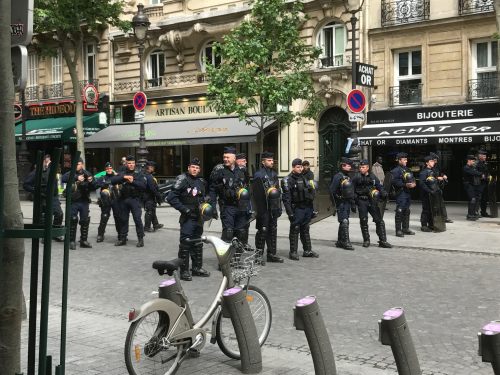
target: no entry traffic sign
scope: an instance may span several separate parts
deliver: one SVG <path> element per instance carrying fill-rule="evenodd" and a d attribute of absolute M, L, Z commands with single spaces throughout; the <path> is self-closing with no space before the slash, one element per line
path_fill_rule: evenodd
<path fill-rule="evenodd" d="M 133 104 L 136 111 L 142 111 L 145 109 L 147 102 L 147 98 L 145 93 L 141 91 L 140 91 L 136 93 L 133 98 Z"/>
<path fill-rule="evenodd" d="M 356 89 L 349 92 L 347 99 L 347 103 L 348 107 L 353 113 L 357 113 L 362 112 L 365 108 L 366 104 L 366 100 L 365 96 L 362 91 Z"/>

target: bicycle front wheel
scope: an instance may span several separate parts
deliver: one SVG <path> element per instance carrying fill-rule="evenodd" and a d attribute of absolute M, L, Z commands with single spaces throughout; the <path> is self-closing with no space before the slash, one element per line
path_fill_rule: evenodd
<path fill-rule="evenodd" d="M 125 362 L 129 375 L 174 375 L 180 364 L 182 355 L 186 344 L 169 343 L 165 338 L 168 332 L 170 323 L 168 316 L 164 311 L 157 310 L 151 312 L 138 320 L 132 323 L 128 331 L 125 344 Z"/>
<path fill-rule="evenodd" d="M 272 311 L 269 299 L 261 289 L 255 286 L 249 285 L 247 293 L 247 300 L 256 326 L 259 339 L 259 344 L 262 346 L 266 341 L 270 331 L 272 320 Z M 240 354 L 236 335 L 230 318 L 224 318 L 220 310 L 217 317 L 216 330 L 216 338 L 218 345 L 224 354 L 231 358 L 239 360 L 240 358 Z"/>

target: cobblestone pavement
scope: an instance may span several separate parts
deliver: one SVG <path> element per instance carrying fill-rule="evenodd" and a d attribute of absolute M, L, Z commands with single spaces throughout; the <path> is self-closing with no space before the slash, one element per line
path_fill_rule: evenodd
<path fill-rule="evenodd" d="M 500 298 L 498 294 L 500 258 L 495 248 L 482 248 L 492 254 L 419 250 L 419 239 L 427 238 L 421 233 L 408 239 L 412 247 L 387 249 L 357 247 L 354 253 L 333 248 L 329 239 L 336 233 L 336 224 L 322 224 L 323 233 L 315 235 L 314 247 L 322 256 L 318 259 L 302 259 L 298 262 L 287 261 L 282 265 L 268 264 L 253 282 L 268 294 L 273 310 L 273 327 L 263 351 L 264 374 L 313 374 L 314 370 L 304 334 L 292 327 L 292 309 L 295 299 L 312 294 L 317 296 L 330 336 L 340 374 L 378 375 L 395 373 L 395 366 L 390 348 L 379 343 L 377 322 L 385 310 L 394 306 L 404 306 L 424 375 L 479 375 L 492 373 L 490 365 L 481 363 L 477 353 L 477 332 L 484 323 L 500 317 Z M 115 235 L 110 224 L 105 242 L 90 249 L 79 249 L 70 253 L 70 283 L 67 374 L 125 374 L 123 348 L 128 325 L 126 317 L 130 307 L 136 307 L 150 298 L 160 279 L 151 266 L 152 260 L 176 258 L 178 231 L 165 229 L 147 235 L 145 248 L 137 249 L 132 235 L 128 247 L 113 247 Z M 208 344 L 200 357 L 184 362 L 178 374 L 239 374 L 237 361 L 229 360 L 214 345 Z M 195 317 L 200 317 L 216 290 L 221 276 L 215 271 L 216 260 L 212 250 L 206 245 L 205 266 L 214 273 L 209 279 L 195 278 L 193 282 L 183 284 L 190 299 Z M 50 351 L 57 362 L 59 308 L 62 256 L 60 243 L 53 246 L 53 282 L 51 305 Z M 468 232 L 451 235 L 447 233 L 433 234 L 437 246 L 459 248 L 467 238 Z M 484 235 L 499 240 L 498 228 L 492 229 L 497 222 L 490 220 L 493 224 L 481 223 L 471 229 L 464 224 L 461 228 L 471 232 L 484 231 Z M 29 242 L 25 264 L 25 293 L 29 291 Z M 282 237 L 279 242 L 279 253 L 286 256 L 288 242 Z M 90 237 L 95 238 L 97 213 L 94 208 Z M 176 219 L 161 213 L 161 221 L 173 227 Z M 282 224 L 280 235 L 287 233 Z"/>

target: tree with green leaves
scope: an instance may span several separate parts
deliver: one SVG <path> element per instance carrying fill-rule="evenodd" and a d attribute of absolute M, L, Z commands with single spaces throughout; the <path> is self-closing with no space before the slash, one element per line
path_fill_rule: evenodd
<path fill-rule="evenodd" d="M 260 152 L 263 152 L 264 136 L 263 130 L 265 126 L 275 120 L 282 124 L 287 125 L 301 117 L 314 118 L 322 107 L 321 101 L 316 97 L 309 69 L 320 54 L 319 49 L 306 45 L 300 34 L 301 26 L 307 18 L 302 12 L 304 6 L 298 1 L 291 3 L 284 0 L 256 0 L 253 4 L 251 15 L 236 28 L 223 38 L 223 42 L 214 44 L 214 52 L 220 56 L 222 63 L 218 66 L 207 65 L 207 72 L 209 81 L 208 92 L 211 104 L 219 114 L 235 114 L 248 125 L 258 128 L 260 132 Z M 294 113 L 288 109 L 294 100 L 303 100 L 307 103 L 304 110 Z"/>
<path fill-rule="evenodd" d="M 126 32 L 130 27 L 130 23 L 120 19 L 124 5 L 123 1 L 105 0 L 35 0 L 34 19 L 34 29 L 36 36 L 40 41 L 39 45 L 43 53 L 50 54 L 55 52 L 54 46 L 61 48 L 62 53 L 70 74 L 76 105 L 77 150 L 81 152 L 82 158 L 85 157 L 84 143 L 82 98 L 78 72 L 79 60 L 82 54 L 85 38 L 91 35 L 99 35 L 110 25 L 118 27 Z"/>

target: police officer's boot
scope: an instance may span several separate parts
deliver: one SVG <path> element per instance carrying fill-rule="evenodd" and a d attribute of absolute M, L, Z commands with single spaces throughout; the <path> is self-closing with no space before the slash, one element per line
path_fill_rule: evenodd
<path fill-rule="evenodd" d="M 76 250 L 76 235 L 78 223 L 78 217 L 75 216 L 71 218 L 70 227 L 70 249 L 72 250 Z"/>
<path fill-rule="evenodd" d="M 339 238 L 336 244 L 337 247 L 342 248 L 346 250 L 354 250 L 354 249 L 349 239 L 349 223 L 348 219 L 344 219 L 340 224 L 339 229 Z"/>
<path fill-rule="evenodd" d="M 192 266 L 191 270 L 192 276 L 206 277 L 210 277 L 210 272 L 202 268 L 203 260 L 203 244 L 200 243 L 195 245 L 191 247 L 191 254 Z"/>
<path fill-rule="evenodd" d="M 258 229 L 255 236 L 255 250 L 258 254 L 258 255 L 261 260 L 260 264 L 264 266 L 265 264 L 264 255 L 265 241 L 265 237 L 262 230 Z"/>
<path fill-rule="evenodd" d="M 138 236 L 138 240 L 136 246 L 137 247 L 139 248 L 144 247 L 144 237 L 140 236 Z"/>
<path fill-rule="evenodd" d="M 90 216 L 84 221 L 80 221 L 80 234 L 81 232 L 80 241 L 80 247 L 83 248 L 92 248 L 92 245 L 87 241 L 88 237 L 90 220 Z"/>
<path fill-rule="evenodd" d="M 125 246 L 127 243 L 127 238 L 126 236 L 119 233 L 118 235 L 118 239 L 115 243 L 114 246 Z"/>
<path fill-rule="evenodd" d="M 290 250 L 289 257 L 291 260 L 298 261 L 299 257 L 297 252 L 298 248 L 298 241 L 299 237 L 300 229 L 298 225 L 293 225 L 293 223 L 290 227 L 289 234 Z"/>
<path fill-rule="evenodd" d="M 478 219 L 476 215 L 475 214 L 476 198 L 473 198 L 469 201 L 468 208 L 467 220 L 474 221 L 475 221 Z"/>
<path fill-rule="evenodd" d="M 379 247 L 384 248 L 392 248 L 391 244 L 387 242 L 387 238 L 386 234 L 385 223 L 382 219 L 380 222 L 376 223 L 376 232 L 379 238 Z"/>
<path fill-rule="evenodd" d="M 99 224 L 98 229 L 97 242 L 103 242 L 104 238 L 105 231 L 107 224 L 110 215 L 108 214 L 101 213 L 100 223 Z"/>
<path fill-rule="evenodd" d="M 115 229 L 118 235 L 119 238 L 120 230 L 120 219 L 119 217 L 114 215 Z"/>
<path fill-rule="evenodd" d="M 404 234 L 402 230 L 403 212 L 401 208 L 397 208 L 396 210 L 395 217 L 395 224 L 396 236 L 399 237 L 404 237 Z"/>
<path fill-rule="evenodd" d="M 413 235 L 416 233 L 409 229 L 410 215 L 410 209 L 406 209 L 403 214 L 402 229 L 403 233 L 406 235 Z"/>
<path fill-rule="evenodd" d="M 63 213 L 61 212 L 59 213 L 55 212 L 54 215 L 53 225 L 56 226 L 62 226 L 63 218 Z M 57 242 L 64 242 L 64 237 L 61 236 L 57 236 L 53 239 Z"/>
<path fill-rule="evenodd" d="M 284 261 L 282 258 L 276 255 L 277 249 L 277 227 L 272 227 L 274 228 L 269 228 L 268 231 L 266 238 L 267 250 L 267 262 L 278 263 L 283 263 Z"/>
<path fill-rule="evenodd" d="M 363 247 L 369 247 L 370 245 L 370 238 L 368 224 L 368 217 L 362 217 L 364 218 L 360 218 L 360 224 L 363 240 Z"/>
<path fill-rule="evenodd" d="M 234 231 L 235 230 L 226 228 L 227 229 L 223 229 L 221 237 L 222 240 L 228 243 L 232 243 L 231 242 L 234 237 Z"/>
<path fill-rule="evenodd" d="M 312 248 L 311 240 L 310 235 L 310 231 L 309 233 L 310 228 L 309 224 L 307 224 L 300 227 L 300 238 L 302 243 L 303 249 L 303 257 L 307 257 L 318 258 L 319 254 L 313 251 Z"/>
<path fill-rule="evenodd" d="M 159 223 L 158 220 L 158 218 L 155 211 L 153 214 L 153 218 L 152 223 L 154 231 L 158 230 L 164 227 L 164 225 Z"/>
<path fill-rule="evenodd" d="M 235 233 L 235 235 L 242 244 L 246 245 L 248 242 L 248 231 L 245 227 L 245 229 L 236 230 Z"/>
<path fill-rule="evenodd" d="M 191 272 L 190 274 L 189 267 L 189 256 L 190 248 L 191 248 L 190 244 L 181 243 L 179 246 L 179 250 L 178 257 L 182 259 L 183 263 L 180 268 L 180 276 L 181 280 L 187 281 L 191 281 L 192 279 Z"/>
<path fill-rule="evenodd" d="M 144 230 L 146 232 L 153 232 L 154 230 L 152 227 L 152 219 L 153 219 L 151 210 L 147 210 L 145 211 Z"/>

